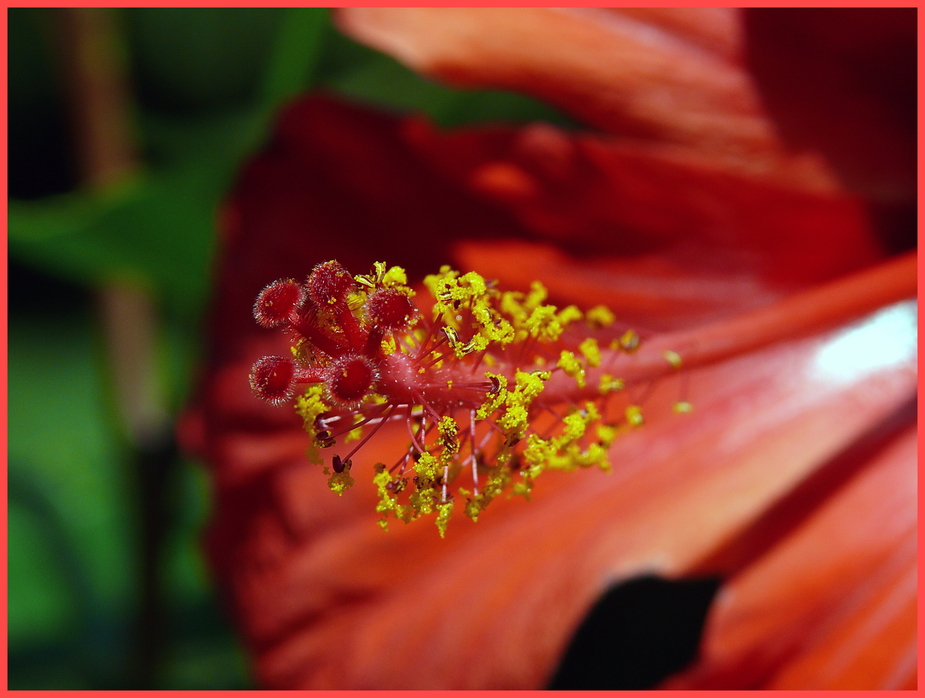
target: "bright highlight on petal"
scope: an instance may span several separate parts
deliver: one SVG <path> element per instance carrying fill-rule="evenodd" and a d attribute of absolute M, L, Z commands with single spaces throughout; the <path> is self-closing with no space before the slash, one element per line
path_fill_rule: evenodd
<path fill-rule="evenodd" d="M 907 362 L 915 354 L 917 347 L 917 302 L 910 300 L 887 307 L 860 324 L 847 330 L 840 336 L 821 348 L 810 371 L 816 376 L 836 383 L 852 382 L 877 371 Z"/>

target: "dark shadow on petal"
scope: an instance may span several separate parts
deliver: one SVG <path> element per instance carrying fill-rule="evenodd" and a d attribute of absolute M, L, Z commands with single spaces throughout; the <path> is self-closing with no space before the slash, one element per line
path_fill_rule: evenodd
<path fill-rule="evenodd" d="M 576 632 L 548 688 L 555 690 L 569 689 L 588 690 L 619 690 L 652 688 L 671 674 L 681 669 L 695 657 L 707 612 L 720 585 L 718 578 L 670 580 L 648 575 L 635 578 L 610 588 L 594 606 Z"/>

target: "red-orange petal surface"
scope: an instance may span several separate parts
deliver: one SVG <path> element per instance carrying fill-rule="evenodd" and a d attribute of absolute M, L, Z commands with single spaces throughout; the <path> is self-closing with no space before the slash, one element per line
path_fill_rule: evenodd
<path fill-rule="evenodd" d="M 216 505 L 209 531 L 210 560 L 250 649 L 261 685 L 279 688 L 540 688 L 549 677 L 573 629 L 606 586 L 633 574 L 652 571 L 676 577 L 712 558 L 799 484 L 911 398 L 915 391 L 914 332 L 908 305 L 892 310 L 892 336 L 872 317 L 856 330 L 881 339 L 879 348 L 844 353 L 851 329 L 770 345 L 760 351 L 685 373 L 694 414 L 670 414 L 682 385 L 666 380 L 646 401 L 647 426 L 620 439 L 612 449 L 613 472 L 548 473 L 539 480 L 532 502 L 497 500 L 476 523 L 454 520 L 444 541 L 426 521 L 382 532 L 376 524 L 371 465 L 403 450 L 407 434 L 386 428 L 353 460 L 357 485 L 341 498 L 328 491 L 323 474 L 304 455 L 309 442 L 294 412 L 261 404 L 246 385 L 249 366 L 261 354 L 285 352 L 285 344 L 252 322 L 250 310 L 257 293 L 271 279 L 304 276 L 317 262 L 336 258 L 355 273 L 367 272 L 377 258 L 406 266 L 414 280 L 459 256 L 483 272 L 519 286 L 524 267 L 498 240 L 530 250 L 554 250 L 538 276 L 561 296 L 592 306 L 621 284 L 617 272 L 627 244 L 641 245 L 638 258 L 654 264 L 665 251 L 670 282 L 694 278 L 723 221 L 734 221 L 724 233 L 737 253 L 719 252 L 710 272 L 736 274 L 742 249 L 756 259 L 746 270 L 769 300 L 877 260 L 881 254 L 857 204 L 826 193 L 795 208 L 778 225 L 800 226 L 810 210 L 831 244 L 815 246 L 794 275 L 761 261 L 761 254 L 778 248 L 771 232 L 751 237 L 747 217 L 732 215 L 742 206 L 757 218 L 772 210 L 780 191 L 747 181 L 724 188 L 705 184 L 711 204 L 699 218 L 696 198 L 659 212 L 659 199 L 625 196 L 624 190 L 663 188 L 666 202 L 678 180 L 693 188 L 701 169 L 601 140 L 583 146 L 577 170 L 592 169 L 591 182 L 613 188 L 614 211 L 600 195 L 589 223 L 559 234 L 540 224 L 548 214 L 487 193 L 473 173 L 488 164 L 513 160 L 530 176 L 544 174 L 543 160 L 517 160 L 516 130 L 474 131 L 449 137 L 324 98 L 299 102 L 283 117 L 273 143 L 245 172 L 227 215 L 207 368 L 198 398 L 181 426 L 185 443 L 210 464 Z M 754 302 L 733 296 L 711 308 L 721 319 Z M 691 319 L 679 313 L 660 316 L 665 327 L 691 326 Z M 624 232 L 648 217 L 655 221 L 635 239 Z M 582 268 L 599 280 L 593 291 L 580 286 Z M 883 541 L 860 539 L 875 556 Z M 604 235 L 597 219 L 612 221 L 613 235 Z M 548 191 L 569 186 L 572 174 Z M 577 139 L 554 134 L 573 148 Z"/>
<path fill-rule="evenodd" d="M 348 8 L 338 11 L 339 27 L 360 41 L 391 54 L 418 71 L 462 85 L 521 90 L 566 109 L 585 122 L 610 132 L 690 146 L 735 157 L 769 155 L 779 147 L 772 123 L 763 114 L 756 91 L 742 64 L 742 30 L 739 10 L 728 8 L 699 9 L 511 8 Z"/>

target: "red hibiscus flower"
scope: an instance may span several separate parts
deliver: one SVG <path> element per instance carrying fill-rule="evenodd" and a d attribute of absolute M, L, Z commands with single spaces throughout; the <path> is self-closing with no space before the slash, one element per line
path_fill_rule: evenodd
<path fill-rule="evenodd" d="M 608 636 L 576 632 L 591 607 L 613 586 L 637 577 L 719 580 L 696 659 L 660 685 L 677 688 L 912 688 L 916 681 L 915 308 L 915 262 L 903 213 L 912 201 L 914 122 L 908 119 L 909 41 L 914 48 L 914 16 L 899 10 L 745 14 L 732 10 L 354 9 L 338 15 L 343 30 L 442 80 L 523 90 L 570 111 L 600 132 L 570 133 L 544 125 L 439 131 L 421 119 L 393 117 L 318 94 L 295 103 L 282 115 L 270 144 L 243 172 L 225 215 L 207 364 L 198 397 L 182 424 L 183 440 L 208 463 L 216 498 L 207 541 L 211 564 L 253 658 L 257 681 L 269 688 L 465 689 L 567 687 L 556 671 L 572 640 L 609 665 L 632 660 L 609 654 Z M 531 499 L 498 497 L 478 522 L 453 519 L 444 538 L 424 522 L 377 527 L 372 465 L 407 449 L 408 431 L 386 426 L 354 458 L 355 488 L 337 498 L 305 453 L 311 442 L 295 412 L 256 400 L 246 376 L 258 356 L 288 352 L 286 337 L 255 324 L 250 311 L 261 288 L 277 278 L 304 278 L 317 263 L 332 259 L 361 274 L 380 260 L 405 266 L 412 286 L 447 262 L 497 280 L 499 288 L 526 290 L 537 278 L 556 302 L 586 309 L 602 303 L 644 335 L 631 370 L 651 377 L 668 348 L 685 356 L 680 374 L 646 382 L 646 425 L 616 438 L 608 453 L 613 472 L 545 473 Z M 696 405 L 692 414 L 671 413 L 680 393 Z M 612 624 L 645 625 L 647 620 L 624 612 Z M 571 679 L 571 687 L 609 687 Z"/>

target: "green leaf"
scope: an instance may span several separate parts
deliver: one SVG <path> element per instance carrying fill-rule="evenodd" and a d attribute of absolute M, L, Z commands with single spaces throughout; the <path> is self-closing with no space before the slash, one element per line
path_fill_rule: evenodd
<path fill-rule="evenodd" d="M 118 441 L 112 410 L 105 392 L 105 371 L 90 313 L 64 313 L 52 307 L 46 315 L 13 317 L 9 331 L 9 680 L 12 689 L 125 689 L 132 662 L 129 652 L 133 619 L 140 587 L 138 576 L 138 495 L 127 451 Z M 200 536 L 209 508 L 205 473 L 184 462 L 169 494 L 177 515 L 170 518 L 163 564 L 166 653 L 156 684 L 145 688 L 178 689 L 220 689 L 248 688 L 243 656 L 216 604 L 201 555 Z M 173 334 L 166 343 L 189 341 L 188 335 Z"/>
<path fill-rule="evenodd" d="M 181 177 L 141 177 L 103 195 L 72 194 L 34 202 L 9 202 L 9 242 L 11 254 L 48 272 L 78 282 L 93 285 L 115 280 L 129 281 L 150 288 L 175 311 L 184 316 L 199 312 L 205 297 L 215 212 L 211 200 L 198 195 Z"/>
<path fill-rule="evenodd" d="M 85 615 L 100 603 L 117 604 L 126 602 L 132 580 L 129 534 L 125 525 L 129 510 L 121 451 L 112 440 L 112 433 L 107 427 L 109 411 L 101 385 L 101 369 L 91 333 L 81 318 L 55 314 L 9 325 L 9 463 L 10 499 L 18 514 L 9 532 L 11 593 L 25 605 L 16 611 L 41 614 L 36 598 L 29 599 L 34 585 L 47 585 L 46 574 L 64 581 L 70 602 Z M 29 636 L 27 616 L 11 614 L 11 641 Z M 29 552 L 38 537 L 42 539 L 42 547 Z M 53 598 L 42 594 L 48 604 Z"/>
<path fill-rule="evenodd" d="M 268 66 L 262 89 L 262 101 L 271 108 L 310 88 L 317 70 L 324 36 L 330 24 L 327 10 L 320 8 L 287 8 L 284 12 L 279 33 Z"/>
<path fill-rule="evenodd" d="M 129 280 L 148 288 L 167 304 L 167 310 L 193 320 L 201 310 L 206 298 L 217 213 L 246 156 L 255 150 L 266 136 L 267 115 L 256 107 L 207 117 L 181 118 L 143 114 L 139 122 L 153 168 L 130 177 L 103 191 L 75 193 L 29 201 L 9 201 L 9 247 L 12 257 L 72 281 L 92 286 L 112 280 Z"/>
<path fill-rule="evenodd" d="M 438 124 L 444 127 L 490 123 L 517 123 L 543 121 L 566 127 L 574 126 L 574 122 L 556 110 L 532 98 L 517 93 L 497 90 L 466 90 L 453 88 L 421 76 L 389 57 L 361 46 L 332 31 L 329 51 L 336 54 L 322 62 L 324 70 L 320 79 L 326 86 L 352 99 L 375 106 L 385 107 L 404 112 L 418 112 L 426 114 Z"/>

